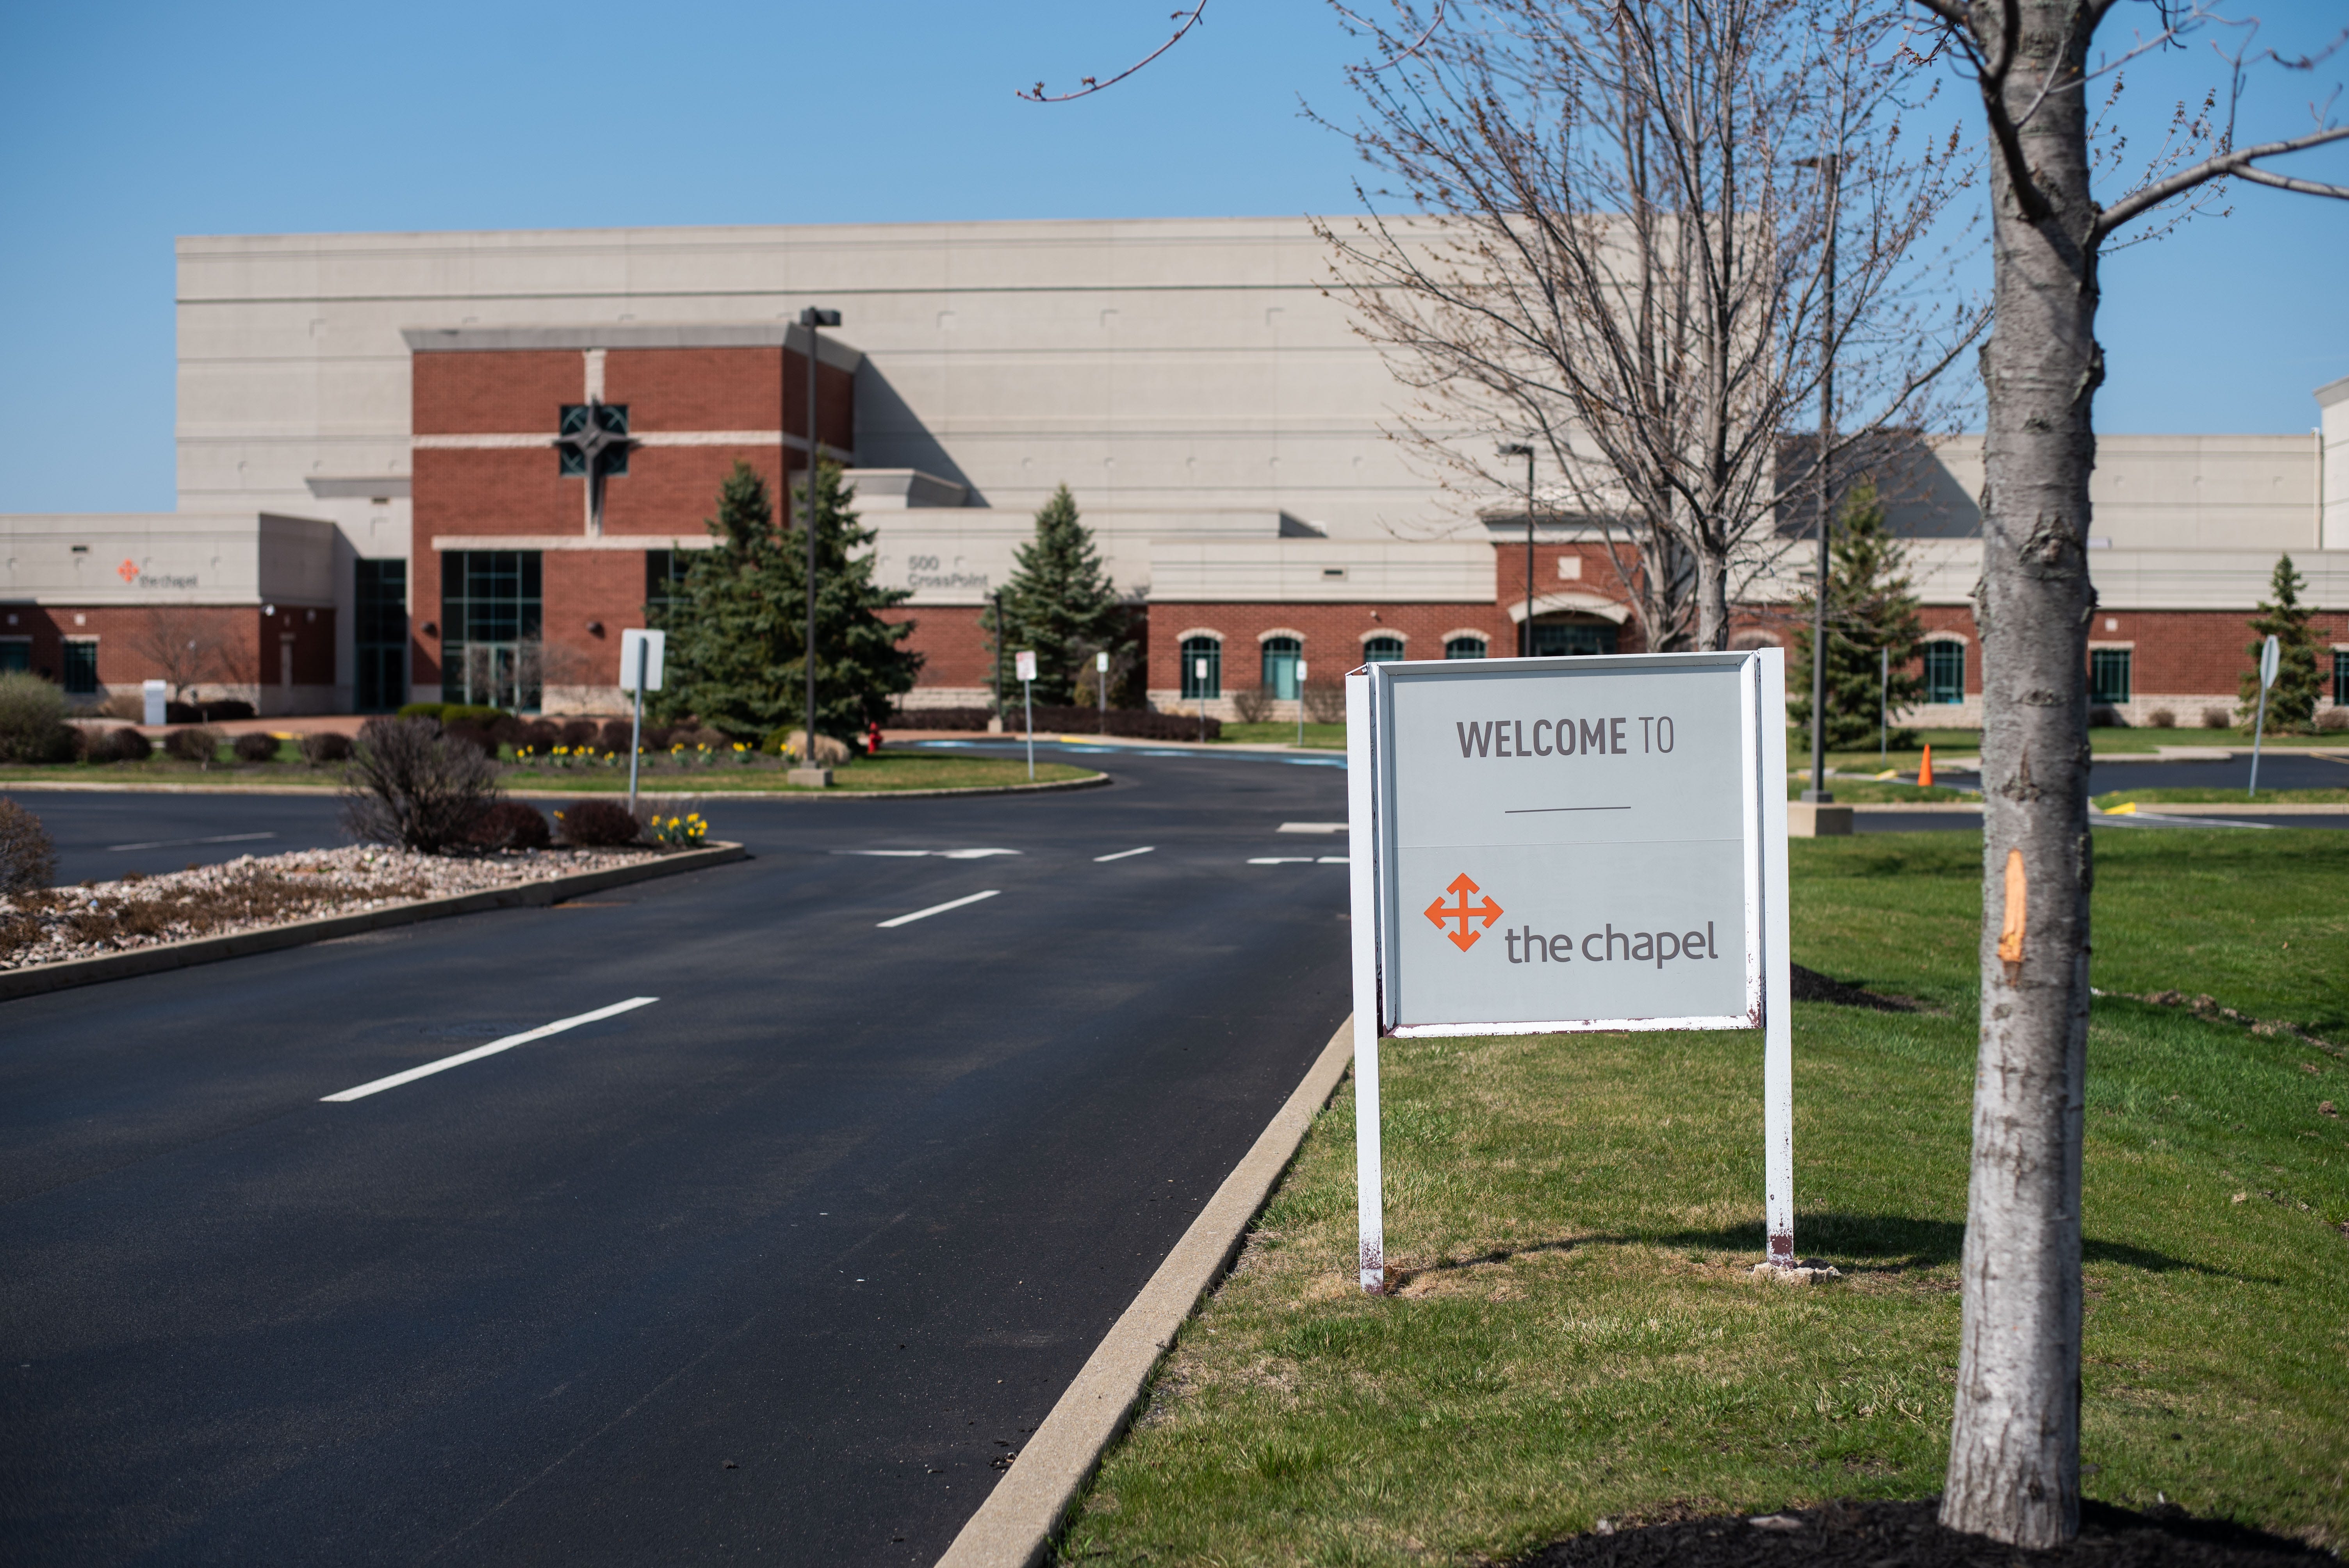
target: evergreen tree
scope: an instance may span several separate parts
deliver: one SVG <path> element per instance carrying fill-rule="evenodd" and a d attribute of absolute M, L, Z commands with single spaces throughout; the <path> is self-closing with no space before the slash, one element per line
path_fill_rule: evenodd
<path fill-rule="evenodd" d="M 2280 643 L 2276 684 L 2268 691 L 2265 727 L 2269 733 L 2312 728 L 2323 689 L 2317 642 L 2309 624 L 2311 613 L 2298 599 L 2306 583 L 2288 554 L 2280 557 L 2271 575 L 2271 597 L 2259 604 L 2260 614 L 2249 623 L 2255 637 L 2247 648 L 2252 665 L 2240 679 L 2241 723 L 2246 729 L 2253 727 L 2261 696 L 2258 667 L 2266 636 L 2275 635 Z"/>
<path fill-rule="evenodd" d="M 728 733 L 752 741 L 803 723 L 806 539 L 797 531 L 777 529 L 766 483 L 748 463 L 738 461 L 721 488 L 718 516 L 706 522 L 719 547 L 697 552 L 668 606 L 647 606 L 648 624 L 667 630 L 666 688 L 647 702 L 664 718 L 688 714 Z M 838 464 L 819 464 L 816 483 L 816 731 L 847 741 L 888 716 L 893 698 L 912 688 L 922 656 L 901 646 L 913 629 L 912 621 L 887 622 L 876 614 L 912 596 L 874 583 L 873 531 L 859 526 Z"/>
<path fill-rule="evenodd" d="M 1892 712 L 1915 704 L 1923 695 L 1922 680 L 1908 669 L 1919 654 L 1923 630 L 1909 580 L 1905 574 L 1906 549 L 1889 530 L 1884 507 L 1872 480 L 1863 480 L 1847 496 L 1830 536 L 1826 666 L 1826 742 L 1830 749 L 1859 749 L 1877 741 L 1880 697 Z M 1788 720 L 1800 728 L 1810 723 L 1813 600 L 1806 594 L 1795 606 L 1802 624 L 1793 641 L 1788 684 Z M 1891 655 L 1889 691 L 1881 683 L 1881 654 Z M 1887 740 L 1896 747 L 1909 744 L 1907 732 L 1895 731 Z"/>
<path fill-rule="evenodd" d="M 981 614 L 991 668 L 998 645 L 1009 652 L 1033 648 L 1039 664 L 1034 696 L 1040 704 L 1063 705 L 1074 700 L 1081 664 L 1089 667 L 1097 652 L 1110 652 L 1114 672 L 1131 655 L 1130 615 L 1103 571 L 1091 531 L 1081 523 L 1073 496 L 1064 483 L 1035 516 L 1035 538 L 1015 552 L 1015 569 L 1001 595 L 1002 626 L 999 628 L 992 604 Z M 1018 701 L 1019 689 L 1013 685 L 1001 695 L 1007 707 Z M 1006 682 L 1011 682 L 1010 661 L 1005 658 Z"/>

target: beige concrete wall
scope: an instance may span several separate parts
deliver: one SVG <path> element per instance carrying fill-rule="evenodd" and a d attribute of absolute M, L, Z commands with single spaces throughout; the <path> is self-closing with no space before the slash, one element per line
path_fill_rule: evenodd
<path fill-rule="evenodd" d="M 154 514 L 16 514 L 0 516 L 0 594 L 34 603 L 91 606 L 164 604 L 256 604 L 268 600 L 320 607 L 335 603 L 336 529 L 323 520 L 272 515 Z"/>

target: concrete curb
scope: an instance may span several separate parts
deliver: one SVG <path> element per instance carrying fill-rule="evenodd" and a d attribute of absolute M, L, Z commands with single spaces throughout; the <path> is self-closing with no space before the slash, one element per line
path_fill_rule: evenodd
<path fill-rule="evenodd" d="M 745 789 L 699 793 L 676 792 L 640 787 L 639 795 L 696 804 L 762 799 L 878 799 L 996 795 L 1058 791 L 1103 787 L 1113 781 L 1104 774 L 1085 779 L 1020 784 L 897 790 L 835 790 L 792 792 L 784 790 Z M 340 785 L 200 784 L 152 784 L 37 780 L 34 781 L 0 781 L 0 798 L 15 792 L 98 792 L 132 794 L 190 794 L 269 795 L 339 798 Z M 544 800 L 605 798 L 626 793 L 623 785 L 608 789 L 502 789 L 513 799 Z"/>
<path fill-rule="evenodd" d="M 0 1001 L 288 948 L 380 929 L 500 908 L 547 906 L 587 893 L 747 859 L 748 851 L 739 843 L 722 842 L 677 853 L 649 857 L 636 864 L 539 879 L 514 884 L 209 937 L 201 937 L 93 957 L 0 971 Z"/>
<path fill-rule="evenodd" d="M 2218 803 L 2168 803 L 2141 802 L 2137 812 L 2170 816 L 2250 816 L 2349 815 L 2349 802 L 2333 803 L 2288 802 L 2248 803 L 2239 806 Z M 1980 799 L 1940 802 L 1850 802 L 1850 809 L 1858 813 L 1979 813 L 1984 809 Z M 2108 813 L 2092 810 L 2091 819 Z"/>
<path fill-rule="evenodd" d="M 1030 1568 L 1046 1557 L 1054 1535 L 1107 1448 L 1118 1437 L 1162 1356 L 1173 1346 L 1179 1328 L 1227 1267 L 1248 1227 L 1292 1159 L 1316 1114 L 1332 1095 L 1353 1059 L 1351 1017 L 1338 1029 L 1293 1093 L 1081 1368 L 1014 1463 L 938 1562 L 938 1568 Z"/>

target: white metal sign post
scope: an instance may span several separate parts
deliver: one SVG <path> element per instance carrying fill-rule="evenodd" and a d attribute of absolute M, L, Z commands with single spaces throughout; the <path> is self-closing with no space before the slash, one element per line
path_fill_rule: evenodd
<path fill-rule="evenodd" d="M 1034 780 L 1032 684 L 1038 670 L 1037 655 L 1031 650 L 1016 652 L 1015 656 L 1016 676 L 1022 682 L 1026 720 L 1027 772 L 1030 782 Z"/>
<path fill-rule="evenodd" d="M 1378 1055 L 1381 1037 L 1619 1030 L 1762 1029 L 1767 1259 L 1794 1266 L 1784 652 L 1769 648 L 1742 652 L 1375 664 L 1346 677 L 1361 1283 L 1370 1292 L 1384 1287 Z"/>
<path fill-rule="evenodd" d="M 2274 634 L 2265 638 L 2259 666 L 2260 685 L 2259 702 L 2255 720 L 2254 749 L 2246 797 L 2256 796 L 2256 785 L 2263 731 L 2263 723 L 2269 691 L 2276 678 L 2280 663 L 2280 640 Z"/>
<path fill-rule="evenodd" d="M 1095 654 L 1095 666 L 1097 680 L 1097 696 L 1099 717 L 1098 726 L 1100 733 L 1105 734 L 1107 677 L 1110 667 L 1110 655 L 1105 650 Z"/>
<path fill-rule="evenodd" d="M 636 810 L 644 691 L 662 688 L 665 633 L 657 630 L 624 629 L 621 635 L 621 662 L 620 685 L 623 690 L 634 693 L 630 758 L 628 806 L 631 813 Z"/>
<path fill-rule="evenodd" d="M 1307 660 L 1300 656 L 1295 663 L 1295 679 L 1298 701 L 1297 733 L 1297 745 L 1302 748 L 1305 706 L 1304 692 L 1308 671 Z"/>

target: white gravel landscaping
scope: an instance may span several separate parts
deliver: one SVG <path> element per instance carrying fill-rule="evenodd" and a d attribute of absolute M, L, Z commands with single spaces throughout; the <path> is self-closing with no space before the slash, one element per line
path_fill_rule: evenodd
<path fill-rule="evenodd" d="M 401 902 L 469 892 L 564 875 L 629 865 L 662 852 L 649 848 L 501 851 L 464 857 L 427 855 L 374 846 L 253 856 L 183 872 L 0 896 L 0 970 L 91 957 L 195 937 L 226 934 L 329 914 L 360 912 Z"/>

